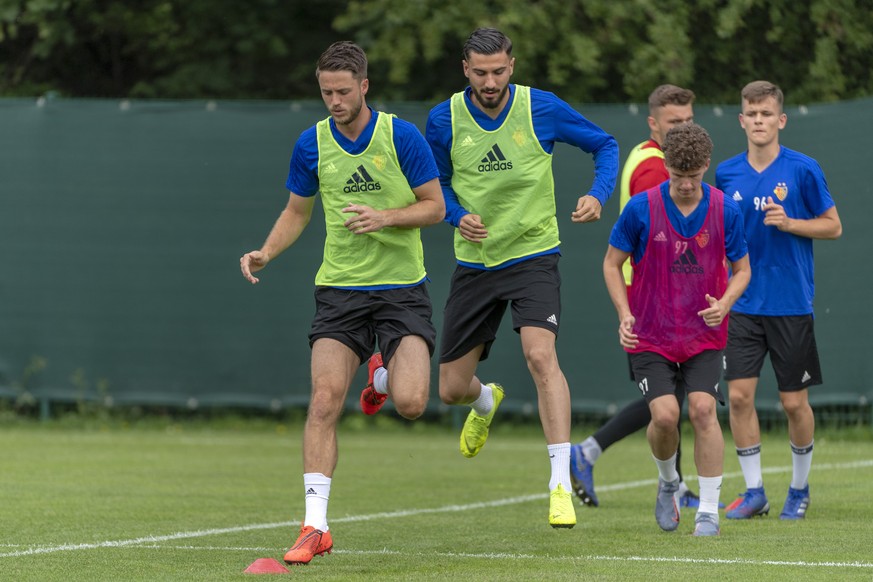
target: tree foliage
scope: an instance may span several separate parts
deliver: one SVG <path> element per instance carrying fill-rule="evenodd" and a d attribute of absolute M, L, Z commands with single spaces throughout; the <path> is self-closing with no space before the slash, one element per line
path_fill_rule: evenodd
<path fill-rule="evenodd" d="M 315 61 L 326 43 L 335 36 L 330 21 L 346 3 L 340 0 L 309 2 L 274 0 L 139 0 L 128 2 L 108 0 L 0 0 L 0 93 L 10 95 L 56 91 L 63 95 L 104 97 L 233 98 L 283 98 L 311 94 Z"/>
<path fill-rule="evenodd" d="M 107 0 L 0 0 L 0 95 L 34 95 L 53 90 L 68 96 L 190 98 L 313 98 L 316 94 L 312 75 L 315 59 L 331 41 L 353 38 L 368 51 L 373 86 L 383 100 L 435 100 L 444 98 L 465 84 L 460 63 L 462 42 L 476 26 L 496 26 L 513 38 L 517 60 L 515 81 L 557 92 L 568 101 L 607 102 L 644 101 L 654 85 L 671 82 L 692 88 L 702 102 L 734 102 L 742 84 L 763 77 L 781 85 L 792 102 L 827 101 L 873 95 L 873 0 L 536 0 L 317 0 L 141 0 L 126 2 Z"/>

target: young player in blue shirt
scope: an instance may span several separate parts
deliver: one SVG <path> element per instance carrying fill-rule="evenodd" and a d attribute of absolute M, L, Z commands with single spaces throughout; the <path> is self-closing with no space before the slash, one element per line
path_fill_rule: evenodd
<path fill-rule="evenodd" d="M 814 416 L 808 400 L 808 387 L 823 383 L 814 331 L 813 301 L 814 295 L 813 239 L 836 239 L 842 235 L 841 222 L 820 165 L 810 157 L 780 145 L 779 134 L 788 121 L 783 109 L 783 94 L 779 87 L 767 81 L 754 81 L 742 89 L 740 124 L 747 134 L 748 150 L 718 165 L 715 184 L 738 203 L 743 213 L 753 275 L 750 285 L 733 307 L 725 356 L 725 378 L 728 382 L 731 428 L 747 490 L 726 509 L 727 519 L 744 519 L 768 513 L 770 508 L 762 480 L 760 429 L 755 404 L 755 392 L 763 362 L 768 352 L 775 372 L 781 403 L 787 417 L 793 464 L 792 478 L 780 519 L 804 519 L 810 500 L 808 478 L 811 464 L 814 438 Z"/>

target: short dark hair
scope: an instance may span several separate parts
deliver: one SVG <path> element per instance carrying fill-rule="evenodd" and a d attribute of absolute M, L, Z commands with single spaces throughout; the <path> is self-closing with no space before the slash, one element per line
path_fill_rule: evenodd
<path fill-rule="evenodd" d="M 350 71 L 356 80 L 362 80 L 367 78 L 367 58 L 365 53 L 361 47 L 350 41 L 339 41 L 334 43 L 324 51 L 317 61 L 316 72 L 316 77 L 318 77 L 322 71 Z"/>
<path fill-rule="evenodd" d="M 656 110 L 668 105 L 678 105 L 682 106 L 692 104 L 695 99 L 695 94 L 690 90 L 671 84 L 664 84 L 655 88 L 649 96 L 648 105 L 650 114 L 653 114 Z"/>
<path fill-rule="evenodd" d="M 667 132 L 665 140 L 662 146 L 666 166 L 672 169 L 685 172 L 701 169 L 710 161 L 713 148 L 713 143 L 707 131 L 701 126 L 695 123 L 685 123 L 673 127 Z"/>
<path fill-rule="evenodd" d="M 776 85 L 770 82 L 762 80 L 758 80 L 748 83 L 742 90 L 741 95 L 741 99 L 750 103 L 758 103 L 769 97 L 773 97 L 779 106 L 780 110 L 783 108 L 784 96 L 782 90 Z"/>
<path fill-rule="evenodd" d="M 507 36 L 497 29 L 491 28 L 477 28 L 465 42 L 463 46 L 463 59 L 468 61 L 472 52 L 483 55 L 492 55 L 504 52 L 511 57 L 512 49 L 512 42 Z"/>

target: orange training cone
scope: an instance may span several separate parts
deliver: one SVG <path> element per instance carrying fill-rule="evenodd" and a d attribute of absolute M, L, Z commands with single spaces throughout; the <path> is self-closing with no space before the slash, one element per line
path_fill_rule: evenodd
<path fill-rule="evenodd" d="M 288 573 L 289 571 L 286 567 L 275 559 L 271 558 L 262 558 L 255 560 L 243 573 L 256 574 L 277 574 Z"/>

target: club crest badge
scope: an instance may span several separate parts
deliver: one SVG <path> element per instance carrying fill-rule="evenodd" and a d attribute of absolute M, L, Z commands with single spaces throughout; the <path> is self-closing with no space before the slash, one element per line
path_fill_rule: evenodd
<path fill-rule="evenodd" d="M 788 190 L 787 186 L 785 182 L 778 182 L 776 187 L 774 189 L 774 193 L 779 200 L 784 201 L 788 194 Z"/>
<path fill-rule="evenodd" d="M 695 240 L 700 248 L 705 248 L 708 244 L 710 240 L 710 234 L 708 231 L 704 231 L 695 236 Z"/>
<path fill-rule="evenodd" d="M 373 162 L 376 167 L 379 171 L 384 170 L 387 162 L 386 156 L 382 155 L 383 154 L 379 154 L 373 157 Z"/>

